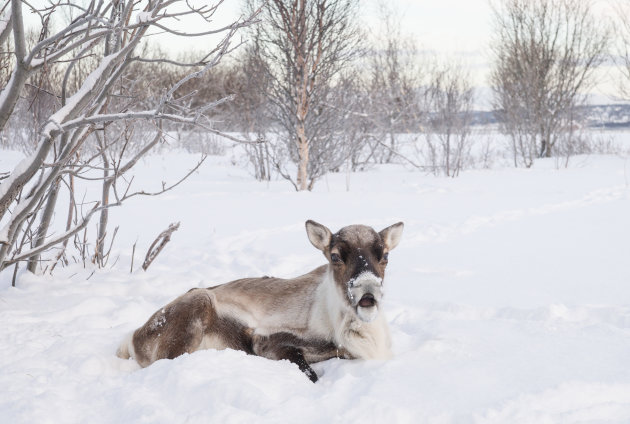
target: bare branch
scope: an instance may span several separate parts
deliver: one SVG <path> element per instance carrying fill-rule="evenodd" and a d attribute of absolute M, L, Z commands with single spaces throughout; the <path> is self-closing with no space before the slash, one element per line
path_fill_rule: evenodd
<path fill-rule="evenodd" d="M 93 207 L 83 219 L 79 225 L 55 237 L 50 238 L 47 242 L 38 247 L 19 254 L 8 260 L 5 260 L 0 266 L 0 271 L 14 263 L 25 260 L 32 256 L 37 255 L 66 240 L 85 228 L 89 222 L 90 218 L 98 211 L 102 208 L 98 204 Z M 119 204 L 113 204 L 106 206 L 109 207 L 116 206 Z"/>
<path fill-rule="evenodd" d="M 145 272 L 151 264 L 163 249 L 170 240 L 173 232 L 179 230 L 180 222 L 170 224 L 168 228 L 159 235 L 153 242 L 149 248 L 142 267 Z"/>
<path fill-rule="evenodd" d="M 14 112 L 16 103 L 29 77 L 39 73 L 31 105 L 45 93 L 55 94 L 55 90 L 42 85 L 54 78 L 61 89 L 61 105 L 55 104 L 34 127 L 39 129 L 35 149 L 0 183 L 0 218 L 4 224 L 0 231 L 0 267 L 5 268 L 31 254 L 33 267 L 39 262 L 38 255 L 58 243 L 66 245 L 68 239 L 74 237 L 84 262 L 88 252 L 86 224 L 94 212 L 101 211 L 101 218 L 106 217 L 108 208 L 136 195 L 156 195 L 171 190 L 199 168 L 205 157 L 185 176 L 172 185 L 163 184 L 158 192 L 131 191 L 132 176 L 123 193 L 118 193 L 117 182 L 121 185 L 130 169 L 162 139 L 162 122 L 193 125 L 237 142 L 248 142 L 212 128 L 205 114 L 232 99 L 229 95 L 200 104 L 193 98 L 197 91 L 184 92 L 186 83 L 204 75 L 234 48 L 230 41 L 237 30 L 252 23 L 252 18 L 245 18 L 223 28 L 203 30 L 196 34 L 176 34 L 186 37 L 222 32 L 227 36 L 196 63 L 203 67 L 192 74 L 179 75 L 173 84 L 160 88 L 165 95 L 155 96 L 150 87 L 147 97 L 140 97 L 134 88 L 141 83 L 132 77 L 141 75 L 136 66 L 170 65 L 185 66 L 187 61 L 162 60 L 156 61 L 142 59 L 136 49 L 150 28 L 159 29 L 180 16 L 195 15 L 209 21 L 221 1 L 212 6 L 195 6 L 183 0 L 123 0 L 119 2 L 93 1 L 85 5 L 75 4 L 66 0 L 56 1 L 37 8 L 21 0 L 11 0 L 10 20 L 0 26 L 0 37 L 6 41 L 9 25 L 13 34 L 16 64 L 7 83 L 0 93 L 0 130 Z M 96 169 L 104 173 L 99 180 L 103 185 L 101 203 L 78 222 L 72 217 L 77 206 L 73 199 L 70 203 L 66 231 L 62 236 L 49 237 L 50 219 L 55 209 L 57 192 L 66 175 L 91 180 Z M 143 121 L 149 121 L 160 128 L 155 137 L 131 148 L 132 129 L 120 142 L 104 139 L 95 143 L 88 141 L 107 134 L 108 127 L 114 128 L 122 122 L 128 129 Z M 24 3 L 33 9 L 41 21 L 39 40 L 29 50 L 25 39 L 22 11 Z M 64 9 L 78 11 L 80 15 L 59 30 L 52 30 L 50 17 Z M 107 220 L 102 218 L 96 243 L 100 264 L 107 254 L 104 250 Z M 40 222 L 36 238 L 31 238 L 35 232 L 23 230 L 25 222 L 31 223 L 37 218 Z M 23 253 L 18 246 L 20 234 L 23 240 L 32 240 L 36 246 Z M 185 12 L 168 13 L 167 8 L 181 3 Z M 107 202 L 110 185 L 114 189 L 115 202 Z M 93 155 L 94 143 L 99 153 Z M 25 186 L 29 187 L 28 192 L 21 193 Z M 75 194 L 70 186 L 72 200 Z M 46 208 L 41 207 L 46 198 Z"/>
<path fill-rule="evenodd" d="M 176 182 L 170 185 L 163 182 L 161 190 L 153 192 L 142 191 L 136 192 L 129 194 L 125 193 L 120 199 L 120 203 L 121 202 L 135 196 L 155 196 L 160 195 L 171 190 L 179 185 L 195 172 L 196 172 L 203 163 L 208 156 L 204 155 L 202 157 L 195 166 Z M 126 189 L 129 190 L 129 187 Z"/>
<path fill-rule="evenodd" d="M 596 20 L 592 14 L 590 0 L 508 0 L 494 10 L 497 32 L 493 46 L 495 63 L 491 78 L 494 92 L 495 108 L 499 113 L 504 132 L 510 136 L 516 165 L 520 163 L 528 167 L 532 165 L 535 158 L 552 156 L 559 140 L 570 133 L 576 122 L 576 108 L 584 103 L 585 98 L 580 94 L 588 89 L 593 82 L 593 71 L 602 63 L 610 38 L 606 23 Z"/>

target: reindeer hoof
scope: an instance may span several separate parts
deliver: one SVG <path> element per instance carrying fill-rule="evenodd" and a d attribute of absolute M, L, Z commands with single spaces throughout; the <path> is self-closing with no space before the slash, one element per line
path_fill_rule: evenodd
<path fill-rule="evenodd" d="M 300 368 L 312 382 L 315 383 L 318 381 L 318 377 L 314 370 L 309 366 L 308 365 L 304 368 Z"/>

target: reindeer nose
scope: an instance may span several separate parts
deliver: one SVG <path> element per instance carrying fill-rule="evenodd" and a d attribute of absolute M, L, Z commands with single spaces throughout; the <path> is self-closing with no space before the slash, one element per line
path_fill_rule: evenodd
<path fill-rule="evenodd" d="M 372 294 L 371 293 L 367 293 L 362 296 L 362 297 L 359 302 L 358 305 L 362 307 L 371 307 L 375 306 L 376 302 L 376 300 Z"/>

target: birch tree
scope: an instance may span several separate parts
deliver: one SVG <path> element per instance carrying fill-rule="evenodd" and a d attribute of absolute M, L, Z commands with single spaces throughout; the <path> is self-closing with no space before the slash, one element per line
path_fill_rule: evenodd
<path fill-rule="evenodd" d="M 325 164 L 318 160 L 335 143 L 334 136 L 339 129 L 332 126 L 330 105 L 334 96 L 334 81 L 358 53 L 359 34 L 356 22 L 357 0 L 271 0 L 264 2 L 260 0 L 251 0 L 248 5 L 251 11 L 262 6 L 261 21 L 254 36 L 259 37 L 260 57 L 266 63 L 264 68 L 268 74 L 268 85 L 267 96 L 273 110 L 273 115 L 287 142 L 288 155 L 298 165 L 294 184 L 297 190 L 311 189 L 316 179 L 327 171 Z M 289 174 L 283 173 L 288 178 L 293 179 Z"/>
<path fill-rule="evenodd" d="M 428 93 L 429 113 L 427 139 L 433 169 L 435 173 L 441 171 L 447 176 L 456 177 L 464 167 L 469 157 L 471 148 L 470 131 L 471 115 L 474 97 L 474 92 L 467 75 L 459 66 L 451 64 L 435 69 L 432 73 Z"/>

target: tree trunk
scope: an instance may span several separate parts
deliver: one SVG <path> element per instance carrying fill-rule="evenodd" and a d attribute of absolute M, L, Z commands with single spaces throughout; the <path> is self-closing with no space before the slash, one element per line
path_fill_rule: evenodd
<path fill-rule="evenodd" d="M 19 0 L 12 0 L 11 5 L 11 26 L 13 30 L 14 53 L 16 60 L 16 65 L 6 86 L 0 90 L 1 96 L 3 101 L 0 104 L 0 131 L 3 130 L 6 124 L 13 112 L 23 88 L 31 72 L 30 67 L 24 62 L 26 55 L 26 48 L 25 33 L 22 14 L 22 2 Z M 6 38 L 9 34 L 3 30 L 2 38 Z"/>
<path fill-rule="evenodd" d="M 41 219 L 40 225 L 38 229 L 37 236 L 34 247 L 39 247 L 43 245 L 46 237 L 55 208 L 59 191 L 60 179 L 58 178 L 51 184 L 50 191 L 43 213 Z M 27 268 L 29 272 L 35 273 L 37 269 L 37 264 L 39 263 L 40 253 L 31 257 L 29 260 Z"/>
<path fill-rule="evenodd" d="M 451 165 L 450 167 L 451 162 L 450 153 L 451 153 L 450 138 L 450 132 L 447 130 L 445 137 L 446 137 L 445 146 L 445 166 L 446 176 L 451 176 Z"/>
<path fill-rule="evenodd" d="M 394 132 L 393 130 L 389 132 L 390 146 L 387 156 L 385 160 L 385 163 L 391 163 L 393 159 L 394 152 L 396 148 L 396 141 Z"/>
<path fill-rule="evenodd" d="M 300 191 L 308 190 L 308 174 L 309 152 L 309 147 L 304 124 L 303 122 L 299 122 L 297 127 L 299 164 L 298 165 L 297 186 Z"/>
<path fill-rule="evenodd" d="M 100 215 L 97 238 L 95 249 L 94 258 L 98 266 L 103 268 L 104 262 L 104 254 L 105 238 L 107 234 L 108 218 L 108 208 L 105 208 L 100 211 Z M 101 205 L 109 205 L 109 198 L 110 190 L 113 180 L 108 178 L 108 171 L 105 167 L 104 175 L 104 179 L 102 187 L 102 192 Z"/>
<path fill-rule="evenodd" d="M 60 187 L 61 177 L 57 177 L 51 185 L 49 197 L 48 197 L 41 219 L 36 241 L 34 247 L 39 247 L 43 245 L 50 226 L 51 219 L 55 209 Z M 27 268 L 30 272 L 35 273 L 40 259 L 40 253 L 30 258 Z M 64 133 L 61 138 L 59 149 L 59 153 L 63 151 L 69 139 L 69 133 Z"/>

